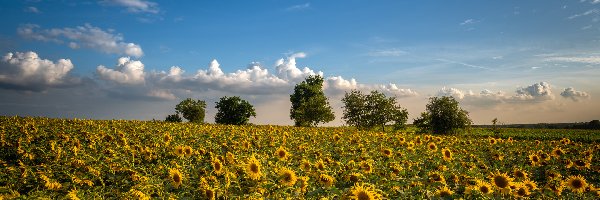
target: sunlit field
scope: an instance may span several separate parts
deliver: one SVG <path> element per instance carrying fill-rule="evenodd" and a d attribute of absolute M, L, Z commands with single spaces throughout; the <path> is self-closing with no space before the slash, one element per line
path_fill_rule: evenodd
<path fill-rule="evenodd" d="M 506 129 L 497 134 L 488 129 L 473 129 L 462 135 L 440 136 L 416 133 L 412 129 L 396 132 L 357 131 L 350 128 L 301 128 L 282 126 L 235 126 L 183 124 L 158 122 L 114 120 L 71 120 L 38 118 L 0 117 L 1 146 L 0 151 L 0 199 L 22 198 L 79 199 L 168 199 L 349 199 L 402 199 L 455 198 L 478 199 L 515 198 L 527 197 L 535 199 L 600 199 L 600 168 L 599 163 L 600 135 L 597 131 Z"/>

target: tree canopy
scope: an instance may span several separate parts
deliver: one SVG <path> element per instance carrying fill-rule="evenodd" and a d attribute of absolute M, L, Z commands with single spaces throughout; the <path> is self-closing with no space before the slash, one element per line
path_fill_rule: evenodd
<path fill-rule="evenodd" d="M 230 97 L 224 96 L 216 103 L 216 107 L 218 111 L 215 116 L 215 122 L 218 124 L 230 124 L 239 125 L 248 124 L 249 118 L 256 115 L 254 108 L 250 103 L 244 100 L 237 96 Z"/>
<path fill-rule="evenodd" d="M 324 93 L 322 87 L 324 80 L 320 75 L 311 75 L 294 87 L 294 93 L 289 97 L 292 104 L 290 111 L 290 118 L 295 121 L 295 126 L 315 126 L 321 123 L 329 122 L 335 119 L 335 117 L 327 98 Z"/>
<path fill-rule="evenodd" d="M 431 97 L 428 104 L 426 106 L 426 112 L 423 112 L 419 118 L 415 119 L 413 123 L 422 131 L 428 131 L 437 134 L 445 134 L 456 133 L 458 130 L 466 128 L 470 126 L 472 122 L 468 115 L 468 112 L 459 107 L 459 102 L 452 97 L 444 96 L 442 97 Z"/>
<path fill-rule="evenodd" d="M 186 119 L 190 122 L 197 123 L 202 123 L 204 122 L 206 105 L 205 101 L 201 100 L 194 100 L 191 98 L 187 98 L 176 105 L 175 109 L 177 112 L 177 114 L 180 114 Z"/>
<path fill-rule="evenodd" d="M 385 125 L 390 122 L 394 123 L 395 128 L 403 128 L 408 118 L 408 114 L 407 110 L 398 105 L 395 97 L 388 97 L 384 94 L 378 91 L 371 91 L 371 93 L 366 95 L 357 90 L 352 90 L 349 94 L 347 91 L 342 101 L 344 104 L 344 109 L 343 118 L 347 124 L 354 126 L 360 129 L 370 129 L 380 125 L 384 131 L 385 129 Z"/>

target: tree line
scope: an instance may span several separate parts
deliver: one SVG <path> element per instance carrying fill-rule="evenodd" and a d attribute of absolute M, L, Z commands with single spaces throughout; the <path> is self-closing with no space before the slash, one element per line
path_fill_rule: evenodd
<path fill-rule="evenodd" d="M 351 90 L 350 92 L 346 92 L 342 100 L 344 110 L 342 118 L 347 125 L 355 127 L 360 130 L 366 130 L 378 127 L 384 132 L 387 125 L 391 125 L 395 130 L 404 128 L 408 119 L 408 111 L 399 105 L 395 97 L 387 97 L 384 93 L 374 90 L 367 94 L 357 90 Z M 324 78 L 318 75 L 308 76 L 304 81 L 295 85 L 294 90 L 290 97 L 291 104 L 290 117 L 294 122 L 295 126 L 312 127 L 325 123 L 333 121 L 335 117 L 330 104 L 323 91 Z M 471 125 L 468 112 L 459 107 L 459 103 L 452 97 L 445 96 L 441 97 L 430 97 L 425 112 L 412 122 L 420 131 L 438 134 L 446 134 L 455 133 Z M 224 96 L 217 102 L 215 107 L 218 111 L 215 117 L 215 123 L 222 124 L 243 125 L 249 123 L 250 117 L 256 117 L 254 107 L 247 101 L 237 96 L 230 97 Z M 175 106 L 176 113 L 167 116 L 165 121 L 172 122 L 183 122 L 182 117 L 192 123 L 204 123 L 206 101 L 187 98 Z"/>

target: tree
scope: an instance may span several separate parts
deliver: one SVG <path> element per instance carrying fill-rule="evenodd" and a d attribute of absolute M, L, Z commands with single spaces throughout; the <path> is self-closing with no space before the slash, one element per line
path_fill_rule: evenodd
<path fill-rule="evenodd" d="M 177 104 L 175 109 L 177 112 L 177 114 L 180 114 L 186 119 L 190 122 L 197 123 L 203 123 L 204 121 L 206 104 L 205 101 L 199 100 L 194 100 L 190 98 L 188 98 L 178 103 L 180 104 Z"/>
<path fill-rule="evenodd" d="M 179 114 L 175 113 L 177 114 L 172 114 L 167 116 L 165 120 L 167 122 L 182 122 L 182 119 Z"/>
<path fill-rule="evenodd" d="M 403 128 L 408 118 L 408 111 L 397 104 L 395 97 L 386 97 L 383 93 L 376 91 L 376 90 L 367 95 L 362 94 L 362 92 L 353 89 L 350 93 L 346 93 L 342 101 L 344 104 L 344 116 L 341 118 L 345 119 L 347 124 L 354 126 L 360 129 L 366 129 L 373 128 L 380 125 L 384 131 L 385 129 L 385 125 L 390 122 L 394 122 L 394 128 L 397 129 Z"/>
<path fill-rule="evenodd" d="M 251 104 L 237 96 L 229 97 L 225 96 L 225 97 L 220 98 L 219 102 L 216 102 L 216 108 L 219 110 L 215 116 L 215 122 L 218 124 L 229 124 L 240 125 L 247 124 L 251 116 L 257 117 L 254 108 Z"/>
<path fill-rule="evenodd" d="M 289 97 L 292 104 L 290 111 L 290 118 L 295 121 L 295 126 L 315 126 L 321 123 L 329 122 L 335 119 L 334 114 L 326 96 L 324 94 L 322 87 L 324 80 L 320 75 L 311 75 L 303 81 L 295 86 L 294 93 Z"/>
<path fill-rule="evenodd" d="M 441 97 L 431 97 L 426 107 L 426 112 L 422 113 L 420 118 L 415 119 L 413 123 L 423 131 L 429 131 L 435 134 L 443 134 L 456 133 L 458 130 L 466 128 L 470 126 L 472 122 L 468 115 L 468 112 L 460 108 L 459 103 L 452 97 L 445 96 Z"/>

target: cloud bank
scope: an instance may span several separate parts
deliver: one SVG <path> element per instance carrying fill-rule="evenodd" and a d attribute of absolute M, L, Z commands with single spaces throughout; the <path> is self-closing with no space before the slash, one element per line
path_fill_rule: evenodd
<path fill-rule="evenodd" d="M 69 76 L 69 72 L 75 67 L 69 59 L 59 59 L 58 61 L 54 62 L 50 60 L 40 58 L 37 53 L 31 51 L 23 53 L 19 52 L 13 53 L 8 53 L 1 58 L 0 65 L 0 87 L 7 89 L 34 91 L 43 91 L 52 87 L 63 87 L 78 84 L 80 80 L 77 78 Z"/>
<path fill-rule="evenodd" d="M 157 3 L 149 1 L 141 0 L 104 0 L 99 2 L 101 5 L 114 6 L 119 6 L 127 8 L 127 11 L 133 13 L 151 13 L 155 14 L 159 12 L 160 10 Z"/>
<path fill-rule="evenodd" d="M 587 93 L 582 91 L 578 91 L 576 90 L 572 87 L 567 87 L 569 88 L 565 88 L 564 91 L 559 94 L 562 96 L 562 97 L 570 99 L 577 102 L 577 101 L 590 98 L 590 95 Z"/>
<path fill-rule="evenodd" d="M 66 45 L 73 49 L 77 49 L 82 47 L 91 49 L 105 53 L 139 57 L 143 56 L 143 51 L 140 45 L 124 42 L 124 37 L 120 34 L 114 34 L 112 30 L 105 31 L 100 28 L 87 24 L 73 28 L 64 28 L 42 29 L 39 25 L 33 24 L 26 24 L 21 26 L 17 29 L 17 33 L 22 37 L 29 39 L 37 40 L 47 42 L 53 42 Z"/>

